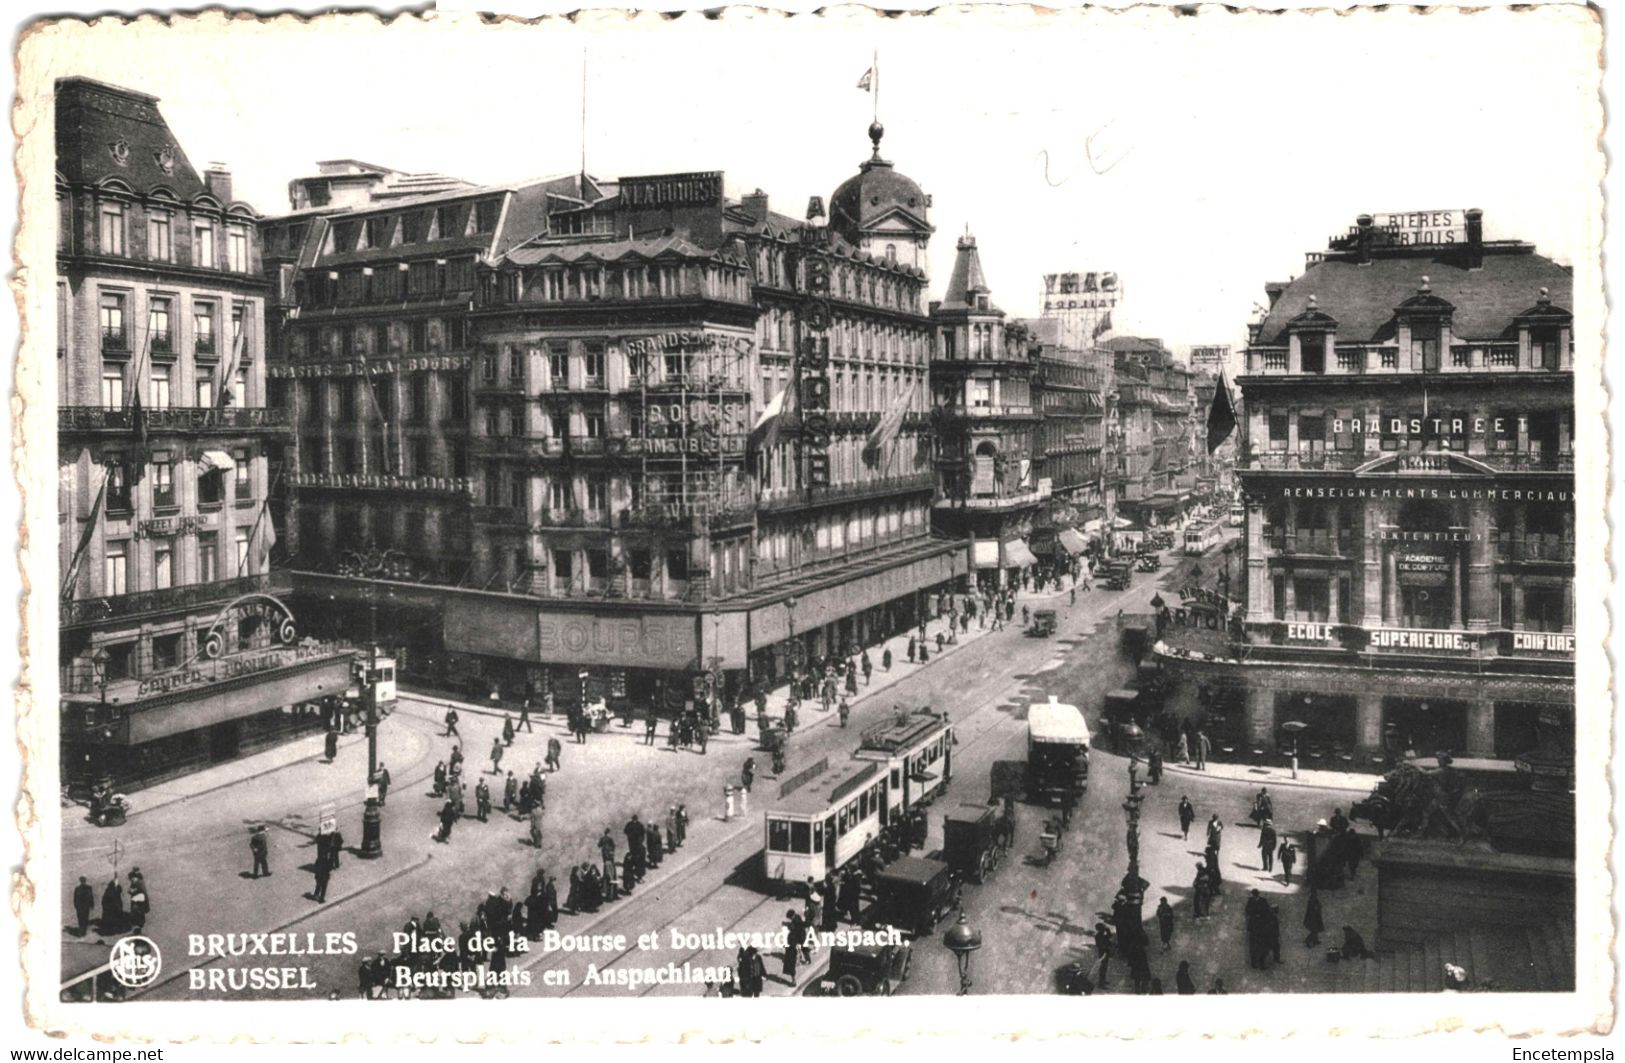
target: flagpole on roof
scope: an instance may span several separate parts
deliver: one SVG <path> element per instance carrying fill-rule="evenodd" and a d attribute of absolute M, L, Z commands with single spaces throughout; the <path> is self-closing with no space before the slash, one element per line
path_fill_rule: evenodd
<path fill-rule="evenodd" d="M 878 122 L 878 104 L 880 92 L 880 78 L 878 66 L 878 49 L 875 49 L 872 56 L 872 69 L 874 73 L 874 87 L 873 110 L 872 115 L 874 121 Z"/>

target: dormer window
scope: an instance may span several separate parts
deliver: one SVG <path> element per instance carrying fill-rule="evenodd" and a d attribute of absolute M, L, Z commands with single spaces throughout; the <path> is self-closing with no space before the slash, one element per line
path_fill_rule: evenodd
<path fill-rule="evenodd" d="M 1557 327 L 1537 327 L 1531 329 L 1530 334 L 1532 364 L 1534 368 L 1547 371 L 1557 371 L 1561 364 L 1561 333 Z"/>
<path fill-rule="evenodd" d="M 1440 368 L 1440 323 L 1436 320 L 1414 321 L 1411 326 L 1411 369 L 1426 372 L 1437 372 Z"/>
<path fill-rule="evenodd" d="M 1301 333 L 1299 337 L 1300 349 L 1300 372 L 1307 374 L 1323 374 L 1325 370 L 1326 337 L 1324 333 Z"/>

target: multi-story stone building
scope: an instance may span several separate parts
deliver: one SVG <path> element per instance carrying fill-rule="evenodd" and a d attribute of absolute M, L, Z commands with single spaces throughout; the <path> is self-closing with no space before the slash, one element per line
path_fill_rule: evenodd
<path fill-rule="evenodd" d="M 942 301 L 932 303 L 931 315 L 938 334 L 930 370 L 941 494 L 934 507 L 933 523 L 942 534 L 970 541 L 977 580 L 1001 587 L 1037 561 L 1028 545 L 1040 508 L 1050 496 L 1050 483 L 1041 477 L 1039 454 L 1040 410 L 1034 405 L 1033 378 L 1037 362 L 1027 327 L 1005 323 L 1005 313 L 993 304 L 973 235 L 958 240 L 956 262 Z"/>
<path fill-rule="evenodd" d="M 1122 477 L 1116 502 L 1120 515 L 1150 526 L 1174 524 L 1191 503 L 1195 477 L 1190 470 L 1192 421 L 1190 371 L 1156 339 L 1120 335 L 1103 344 L 1114 360 L 1116 407 L 1122 435 L 1119 453 Z"/>
<path fill-rule="evenodd" d="M 305 618 L 290 613 L 281 598 L 288 581 L 268 567 L 274 527 L 266 512 L 269 451 L 287 430 L 284 414 L 265 403 L 265 295 L 254 209 L 233 199 L 229 172 L 215 166 L 200 177 L 160 114 L 156 97 L 78 77 L 56 84 L 58 245 L 57 342 L 60 564 L 63 575 L 59 649 L 64 779 L 78 790 L 101 778 L 126 788 L 238 755 L 324 722 L 306 703 L 344 690 L 352 656 L 307 638 Z"/>
<path fill-rule="evenodd" d="M 1309 724 L 1304 741 L 1350 761 L 1447 750 L 1507 759 L 1572 726 L 1574 625 L 1572 272 L 1520 241 L 1485 241 L 1481 212 L 1468 211 L 1450 243 L 1401 244 L 1365 216 L 1291 283 L 1268 286 L 1270 309 L 1251 329 L 1242 386 L 1246 413 L 1238 468 L 1247 504 L 1245 666 L 1182 662 L 1184 671 L 1243 694 L 1237 740 L 1270 749 L 1288 719 Z"/>
<path fill-rule="evenodd" d="M 914 622 L 926 591 L 964 574 L 963 546 L 931 539 L 927 513 L 934 484 L 925 440 L 930 323 L 922 310 L 928 197 L 880 157 L 876 154 L 833 195 L 828 226 L 771 212 L 765 192 L 727 201 L 720 172 L 658 175 L 598 183 L 586 175 L 510 188 L 475 188 L 279 218 L 268 229 L 309 224 L 290 282 L 297 314 L 286 345 L 299 442 L 293 506 L 303 586 L 349 628 L 388 608 L 388 638 L 407 644 L 406 671 L 515 697 L 551 688 L 563 703 L 585 693 L 677 706 L 719 675 L 736 690 L 749 668 L 761 677 Z M 321 397 L 305 392 L 307 378 L 330 389 Z"/>
<path fill-rule="evenodd" d="M 1105 420 L 1105 389 L 1104 354 L 1098 349 L 1073 349 L 1061 344 L 1062 329 L 1054 318 L 1039 318 L 1023 321 L 1036 348 L 1038 363 L 1033 379 L 1034 403 L 1041 416 L 1038 447 L 1041 479 L 1050 481 L 1052 495 L 1039 525 L 1057 531 L 1102 521 L 1106 516 L 1102 486 L 1104 468 Z"/>

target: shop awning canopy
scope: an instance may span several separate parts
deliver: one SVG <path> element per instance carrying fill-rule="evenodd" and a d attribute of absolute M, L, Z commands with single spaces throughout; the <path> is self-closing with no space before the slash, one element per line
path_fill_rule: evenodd
<path fill-rule="evenodd" d="M 995 568 L 999 567 L 998 550 L 999 543 L 994 540 L 977 540 L 973 545 L 973 564 L 975 568 Z"/>
<path fill-rule="evenodd" d="M 220 450 L 206 450 L 200 455 L 199 462 L 202 469 L 206 471 L 211 469 L 222 470 L 230 470 L 234 468 L 235 462 L 233 458 L 228 452 Z"/>
<path fill-rule="evenodd" d="M 1037 564 L 1037 560 L 1024 541 L 1019 539 L 1013 539 L 1004 542 L 1005 566 L 1015 568 L 1024 568 L 1033 566 Z"/>
<path fill-rule="evenodd" d="M 1080 554 L 1086 551 L 1087 545 L 1082 536 L 1076 531 L 1072 529 L 1062 529 L 1057 536 L 1057 540 L 1063 548 L 1073 555 Z"/>

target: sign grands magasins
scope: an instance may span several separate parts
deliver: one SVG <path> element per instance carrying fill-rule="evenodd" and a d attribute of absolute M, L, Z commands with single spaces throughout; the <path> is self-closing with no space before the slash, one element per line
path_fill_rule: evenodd
<path fill-rule="evenodd" d="M 1227 345 L 1203 345 L 1190 348 L 1190 362 L 1194 365 L 1220 365 L 1228 362 L 1231 348 Z"/>
<path fill-rule="evenodd" d="M 826 486 L 830 483 L 830 462 L 828 454 L 830 431 L 829 339 L 827 334 L 830 318 L 828 295 L 830 288 L 828 262 L 816 253 L 804 257 L 805 286 L 808 298 L 799 319 L 800 333 L 796 365 L 801 415 L 801 440 L 805 481 L 807 487 Z M 809 225 L 801 231 L 810 249 L 828 240 L 828 230 Z"/>
<path fill-rule="evenodd" d="M 623 178 L 620 183 L 620 195 L 623 206 L 630 208 L 721 205 L 723 192 L 721 172 L 713 171 Z"/>

